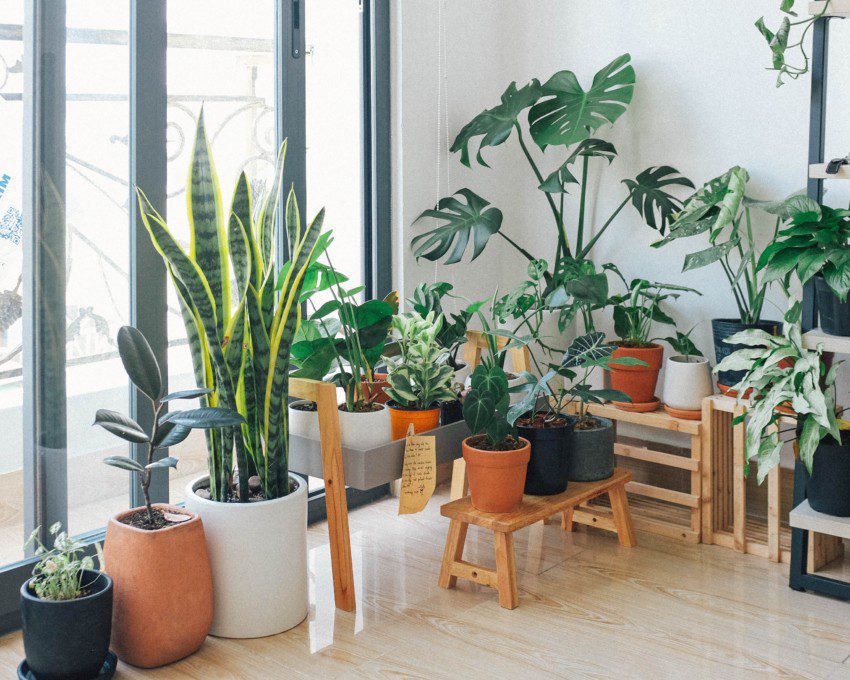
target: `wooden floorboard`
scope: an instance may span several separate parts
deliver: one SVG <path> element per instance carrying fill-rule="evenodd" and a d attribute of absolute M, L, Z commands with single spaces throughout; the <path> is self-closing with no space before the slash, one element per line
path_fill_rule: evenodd
<path fill-rule="evenodd" d="M 285 677 L 358 678 L 403 677 L 434 678 L 725 678 L 788 677 L 850 679 L 850 609 L 848 603 L 788 589 L 787 567 L 716 546 L 694 545 L 637 531 L 638 547 L 621 548 L 612 534 L 579 526 L 574 533 L 564 533 L 558 524 L 538 524 L 514 533 L 520 605 L 513 611 L 501 609 L 494 590 L 461 580 L 453 591 L 439 588 L 437 582 L 448 520 L 439 516 L 439 504 L 449 499 L 445 486 L 420 515 L 398 516 L 396 498 L 353 511 L 350 517 L 357 611 L 349 613 L 334 609 L 327 527 L 322 524 L 309 528 L 310 612 L 307 621 L 285 634 L 256 640 L 209 639 L 196 655 L 171 666 L 147 672 L 121 664 L 117 678 L 226 679 Z M 493 533 L 470 526 L 463 559 L 493 565 Z M 0 638 L 0 677 L 11 677 L 23 650 L 19 633 Z"/>

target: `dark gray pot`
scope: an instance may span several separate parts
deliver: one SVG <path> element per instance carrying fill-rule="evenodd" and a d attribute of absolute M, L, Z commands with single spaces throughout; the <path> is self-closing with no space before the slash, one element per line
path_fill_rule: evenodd
<path fill-rule="evenodd" d="M 614 472 L 614 431 L 612 422 L 606 418 L 595 417 L 603 426 L 592 430 L 583 430 L 573 429 L 572 435 L 570 439 L 570 452 L 567 458 L 568 462 L 568 477 L 569 481 L 583 482 L 598 481 L 612 476 Z"/>

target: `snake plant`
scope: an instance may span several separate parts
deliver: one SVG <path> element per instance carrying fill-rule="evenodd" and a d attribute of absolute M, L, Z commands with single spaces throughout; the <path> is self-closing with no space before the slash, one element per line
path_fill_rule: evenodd
<path fill-rule="evenodd" d="M 306 272 L 328 241 L 320 236 L 324 209 L 303 229 L 295 193 L 290 189 L 285 210 L 285 225 L 290 259 L 278 271 L 275 262 L 275 236 L 277 232 L 286 142 L 280 148 L 273 183 L 256 218 L 250 185 L 244 171 L 238 177 L 229 210 L 224 212 L 220 190 L 202 112 L 198 120 L 187 188 L 190 246 L 185 250 L 141 191 L 137 189 L 142 217 L 153 243 L 164 260 L 179 299 L 198 385 L 213 390 L 204 397 L 207 406 L 223 406 L 239 412 L 247 422 L 239 426 L 207 431 L 211 498 L 218 501 L 249 501 L 248 477 L 258 475 L 266 500 L 289 494 L 287 400 L 289 384 L 290 349 L 300 318 L 300 300 Z M 232 498 L 234 450 L 238 476 L 238 489 Z"/>

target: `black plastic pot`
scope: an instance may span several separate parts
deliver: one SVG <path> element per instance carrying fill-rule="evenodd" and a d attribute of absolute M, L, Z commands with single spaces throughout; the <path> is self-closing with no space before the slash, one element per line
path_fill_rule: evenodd
<path fill-rule="evenodd" d="M 585 482 L 602 480 L 612 476 L 614 472 L 614 434 L 613 425 L 610 420 L 599 417 L 594 417 L 601 427 L 586 430 L 574 429 L 569 441 L 568 468 L 568 477 L 569 481 Z"/>
<path fill-rule="evenodd" d="M 712 319 L 712 327 L 716 362 L 718 363 L 732 353 L 745 347 L 744 345 L 724 343 L 725 339 L 738 332 L 748 329 L 760 329 L 772 334 L 780 334 L 781 326 L 778 322 L 770 321 L 764 321 L 754 324 L 743 324 L 737 319 Z M 742 380 L 747 372 L 743 371 L 722 371 L 717 374 L 717 383 L 727 388 L 733 386 Z"/>
<path fill-rule="evenodd" d="M 111 636 L 113 589 L 112 579 L 106 574 L 85 570 L 82 584 L 88 595 L 72 600 L 45 600 L 38 598 L 30 588 L 31 579 L 21 586 L 21 608 L 23 638 L 27 665 L 34 676 L 40 680 L 89 680 L 96 677 L 101 670 L 107 655 Z"/>
<path fill-rule="evenodd" d="M 811 475 L 807 479 L 807 496 L 812 509 L 830 515 L 841 517 L 850 517 L 850 436 L 842 435 L 842 444 L 838 444 L 829 435 L 823 439 L 814 453 Z"/>
<path fill-rule="evenodd" d="M 821 275 L 814 277 L 820 327 L 827 334 L 846 337 L 850 337 L 850 297 L 846 302 L 841 302 Z"/>
<path fill-rule="evenodd" d="M 568 416 L 563 416 L 568 419 L 566 424 L 560 427 L 541 428 L 517 425 L 518 434 L 530 442 L 531 448 L 524 489 L 524 493 L 532 495 L 555 495 L 567 489 L 570 439 L 572 435 L 572 419 Z"/>
<path fill-rule="evenodd" d="M 442 426 L 457 422 L 463 419 L 462 408 L 462 402 L 457 399 L 450 401 L 440 401 L 440 425 Z"/>

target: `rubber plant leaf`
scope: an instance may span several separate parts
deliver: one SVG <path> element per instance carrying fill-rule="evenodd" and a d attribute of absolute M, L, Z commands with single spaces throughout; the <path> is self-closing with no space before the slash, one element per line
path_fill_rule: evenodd
<path fill-rule="evenodd" d="M 96 413 L 94 424 L 98 425 L 113 434 L 127 441 L 135 443 L 145 443 L 149 441 L 149 437 L 138 423 L 132 419 L 118 412 L 106 409 L 99 409 Z"/>
<path fill-rule="evenodd" d="M 124 326 L 119 329 L 117 337 L 118 350 L 123 365 L 127 374 L 135 385 L 152 400 L 158 400 L 162 395 L 163 387 L 160 369 L 155 356 L 148 342 L 142 333 L 134 327 Z"/>

